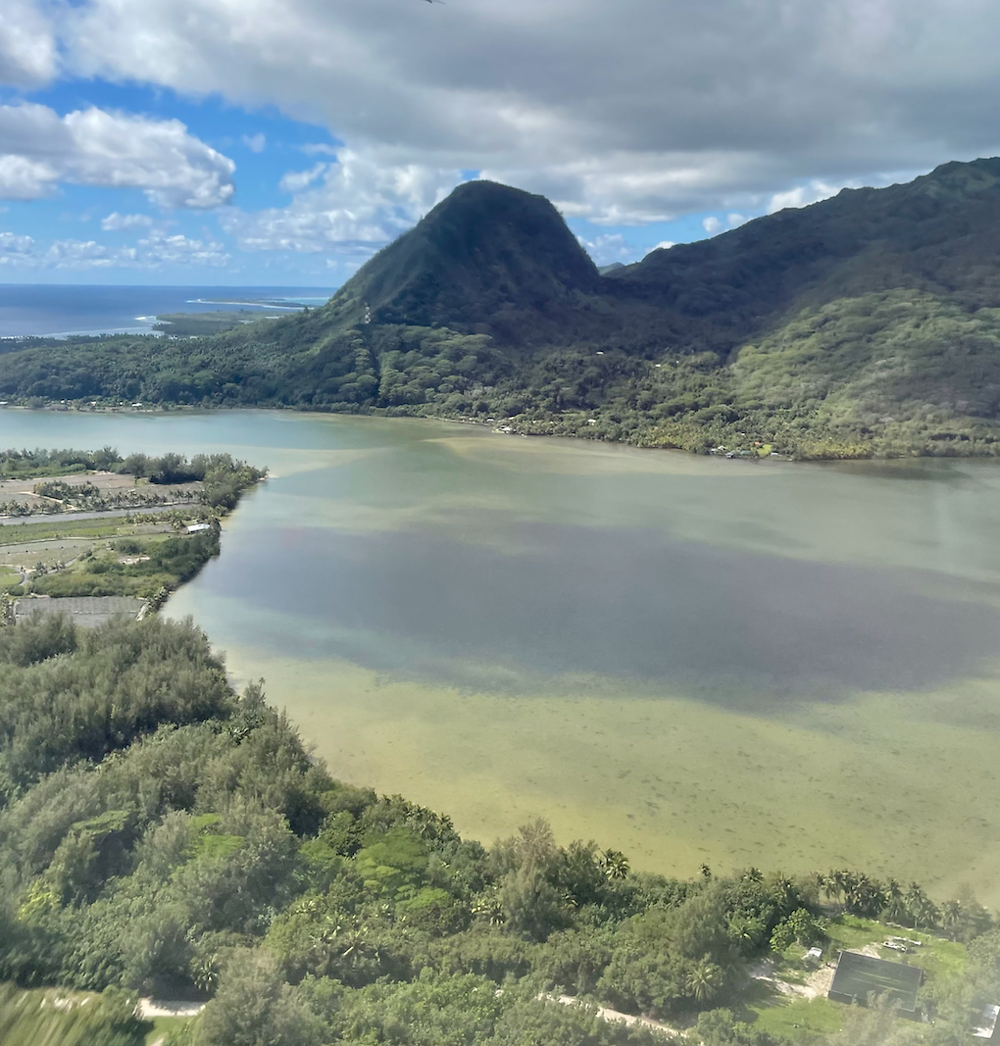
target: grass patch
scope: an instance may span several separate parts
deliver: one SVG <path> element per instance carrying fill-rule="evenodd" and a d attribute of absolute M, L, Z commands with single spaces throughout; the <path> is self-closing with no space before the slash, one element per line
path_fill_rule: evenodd
<path fill-rule="evenodd" d="M 834 962 L 840 950 L 860 950 L 868 945 L 876 945 L 879 957 L 886 960 L 920 967 L 925 971 L 927 983 L 963 973 L 967 967 L 968 958 L 965 946 L 958 942 L 944 939 L 922 931 L 892 926 L 873 920 L 844 915 L 832 921 L 829 927 L 830 943 L 824 951 L 824 958 Z M 922 946 L 904 954 L 880 946 L 889 936 L 902 936 L 922 942 Z"/>
<path fill-rule="evenodd" d="M 213 529 L 193 536 L 175 536 L 143 540 L 131 539 L 114 543 L 111 549 L 97 553 L 93 551 L 84 555 L 69 568 L 34 577 L 31 583 L 32 593 L 57 597 L 123 596 L 152 597 L 162 589 L 173 590 L 196 575 L 208 560 L 219 553 L 220 545 L 218 529 Z"/>
<path fill-rule="evenodd" d="M 180 1030 L 191 1022 L 194 1018 L 182 1017 L 158 1017 L 144 1023 L 148 1026 L 152 1023 L 152 1028 L 147 1034 L 144 1041 L 144 1046 L 151 1046 L 170 1033 Z"/>
<path fill-rule="evenodd" d="M 22 544 L 31 542 L 64 538 L 101 538 L 117 536 L 124 529 L 128 528 L 123 516 L 118 516 L 109 521 L 95 520 L 49 520 L 44 522 L 6 525 L 0 526 L 0 546 Z"/>
<path fill-rule="evenodd" d="M 818 998 L 813 1000 L 801 999 L 790 1003 L 763 1007 L 759 1010 L 754 1007 L 749 1007 L 755 1014 L 754 1027 L 771 1034 L 785 1037 L 799 1046 L 811 1046 L 822 1041 L 827 1036 L 842 1029 L 846 1008 L 825 998 Z"/>

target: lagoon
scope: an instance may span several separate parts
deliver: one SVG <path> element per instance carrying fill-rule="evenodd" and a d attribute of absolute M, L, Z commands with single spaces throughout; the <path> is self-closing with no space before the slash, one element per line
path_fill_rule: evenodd
<path fill-rule="evenodd" d="M 723 871 L 750 865 L 793 872 L 840 865 L 922 882 L 942 898 L 966 882 L 988 903 L 1000 903 L 1000 543 L 1000 466 L 983 462 L 921 460 L 821 465 L 730 461 L 588 443 L 499 436 L 475 427 L 421 420 L 325 417 L 278 412 L 83 414 L 0 410 L 0 441 L 6 446 L 116 446 L 121 452 L 226 451 L 271 468 L 272 478 L 227 521 L 222 556 L 169 601 L 170 615 L 192 615 L 226 656 L 236 680 L 265 678 L 269 700 L 285 708 L 336 776 L 408 797 L 450 814 L 462 832 L 488 842 L 534 816 L 547 816 L 563 841 L 580 836 L 626 851 L 635 867 L 690 875 L 704 862 Z"/>

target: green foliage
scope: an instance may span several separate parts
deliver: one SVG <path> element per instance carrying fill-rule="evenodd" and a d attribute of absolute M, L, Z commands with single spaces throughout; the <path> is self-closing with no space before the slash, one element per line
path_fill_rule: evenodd
<path fill-rule="evenodd" d="M 231 699 L 221 663 L 212 656 L 205 637 L 191 627 L 153 619 L 139 624 L 110 623 L 92 630 L 76 630 L 59 616 L 45 616 L 37 623 L 27 623 L 0 631 L 0 730 L 0 780 L 7 781 L 8 799 L 18 795 L 40 777 L 80 760 L 98 761 L 164 722 L 179 724 L 204 720 L 228 712 Z"/>
<path fill-rule="evenodd" d="M 25 449 L 19 450 L 12 448 L 0 451 L 0 480 L 40 478 L 90 471 L 115 470 L 122 464 L 122 457 L 112 447 L 106 447 L 99 451 L 57 450 L 37 449 L 33 451 Z"/>
<path fill-rule="evenodd" d="M 27 340 L 0 356 L 0 396 L 25 403 L 72 402 L 284 406 L 313 410 L 430 414 L 506 423 L 516 432 L 630 441 L 641 446 L 722 452 L 754 459 L 774 453 L 802 458 L 1000 454 L 1000 286 L 994 277 L 1000 263 L 1000 160 L 947 165 L 911 183 L 880 190 L 846 190 L 832 200 L 762 218 L 711 240 L 654 251 L 640 263 L 600 275 L 551 205 L 540 197 L 482 181 L 461 186 L 412 230 L 370 260 L 323 308 L 180 341 L 128 336 L 58 341 Z M 96 467 L 60 451 L 35 477 Z M 9 475 L 25 475 L 16 454 L 5 463 Z"/>
<path fill-rule="evenodd" d="M 216 995 L 206 1008 L 194 1040 L 197 1046 L 308 1046 L 312 1043 L 319 1045 L 324 1039 L 322 1022 L 311 1013 L 281 977 L 276 966 L 264 953 L 239 950 L 228 960 Z"/>
<path fill-rule="evenodd" d="M 55 597 L 104 596 L 129 596 L 152 597 L 162 588 L 170 590 L 193 578 L 208 561 L 220 553 L 219 529 L 214 527 L 208 531 L 188 536 L 139 542 L 141 557 L 139 562 L 123 563 L 117 554 L 97 556 L 80 563 L 77 569 L 55 571 L 36 578 L 30 584 L 33 593 Z"/>
<path fill-rule="evenodd" d="M 736 1019 L 729 1009 L 719 1009 L 702 1013 L 698 1018 L 693 1030 L 704 1046 L 780 1046 L 783 1041 Z"/>
<path fill-rule="evenodd" d="M 261 320 L 260 313 L 247 309 L 185 313 L 162 314 L 157 316 L 153 329 L 163 332 L 169 337 L 190 337 L 213 334 L 255 321 L 268 322 Z"/>

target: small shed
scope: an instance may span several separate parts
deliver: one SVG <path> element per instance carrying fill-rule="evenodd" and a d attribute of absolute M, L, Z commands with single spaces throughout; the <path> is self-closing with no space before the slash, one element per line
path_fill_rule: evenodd
<path fill-rule="evenodd" d="M 923 970 L 918 967 L 891 962 L 857 952 L 842 951 L 828 997 L 833 1001 L 866 1005 L 870 994 L 886 995 L 890 1000 L 898 1002 L 901 1015 L 914 1016 L 917 1005 L 917 993 L 923 981 Z"/>

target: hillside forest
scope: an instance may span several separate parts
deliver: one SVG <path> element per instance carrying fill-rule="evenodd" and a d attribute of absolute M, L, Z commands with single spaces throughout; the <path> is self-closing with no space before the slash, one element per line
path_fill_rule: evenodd
<path fill-rule="evenodd" d="M 176 327 L 186 335 L 6 340 L 0 350 L 0 396 L 6 404 L 103 409 L 141 402 L 147 407 L 273 407 L 317 411 L 439 415 L 487 424 L 516 433 L 568 435 L 755 458 L 772 454 L 801 458 L 997 454 L 1000 450 L 1000 158 L 944 165 L 913 182 L 881 189 L 853 189 L 811 206 L 762 217 L 712 239 L 654 251 L 637 264 L 599 271 L 546 199 L 483 180 L 462 184 L 410 231 L 372 257 L 325 305 L 286 318 L 244 322 L 209 335 L 200 327 Z"/>

